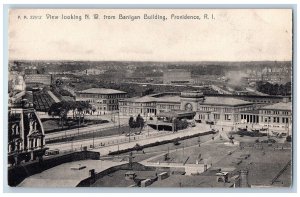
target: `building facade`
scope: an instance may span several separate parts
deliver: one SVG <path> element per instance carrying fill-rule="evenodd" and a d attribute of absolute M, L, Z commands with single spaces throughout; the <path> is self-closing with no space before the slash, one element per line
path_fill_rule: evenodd
<path fill-rule="evenodd" d="M 176 110 L 180 110 L 180 97 L 177 95 L 171 95 L 165 94 L 163 95 L 159 95 L 158 97 L 154 96 L 149 96 L 130 98 L 122 100 L 121 99 L 119 103 L 120 109 L 119 108 L 120 115 L 125 115 L 136 116 L 139 114 L 145 117 L 150 117 L 155 116 L 160 113 L 163 112 L 167 112 Z"/>
<path fill-rule="evenodd" d="M 290 102 L 281 102 L 274 104 L 265 106 L 260 109 L 259 108 L 259 113 L 260 121 L 259 119 L 260 125 L 261 125 L 270 129 L 276 130 L 280 129 L 280 130 L 284 129 L 288 134 L 292 128 L 292 103 Z"/>
<path fill-rule="evenodd" d="M 85 90 L 76 92 L 76 101 L 86 101 L 90 103 L 93 107 L 95 109 L 93 113 L 95 115 L 102 115 L 117 112 L 119 111 L 119 100 L 121 100 L 125 98 L 127 94 L 126 92 L 112 89 L 98 88 L 92 88 Z"/>
<path fill-rule="evenodd" d="M 45 74 L 28 74 L 30 75 L 25 75 L 25 80 L 26 84 L 39 84 L 50 85 L 51 83 L 51 75 Z"/>
<path fill-rule="evenodd" d="M 24 161 L 34 160 L 37 158 L 41 158 L 45 153 L 47 149 L 45 146 L 45 136 L 43 126 L 37 114 L 33 108 L 10 108 L 8 116 L 9 117 L 8 132 L 8 163 L 12 165 L 16 165 Z"/>

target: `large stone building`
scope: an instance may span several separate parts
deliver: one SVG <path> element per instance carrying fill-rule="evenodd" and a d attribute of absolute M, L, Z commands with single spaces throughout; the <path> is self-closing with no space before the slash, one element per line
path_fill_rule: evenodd
<path fill-rule="evenodd" d="M 183 69 L 170 69 L 165 71 L 164 70 L 163 77 L 163 83 L 166 84 L 181 84 L 190 83 L 192 81 L 191 76 L 191 72 Z"/>
<path fill-rule="evenodd" d="M 127 94 L 126 92 L 112 89 L 98 88 L 90 88 L 92 89 L 88 89 L 81 91 L 77 91 L 76 94 L 76 101 L 86 101 L 90 103 L 94 108 L 95 110 L 94 114 L 100 115 L 117 112 L 119 111 L 119 100 L 123 99 L 125 98 Z"/>
<path fill-rule="evenodd" d="M 288 99 L 284 98 L 276 103 L 272 103 L 276 100 L 270 100 L 266 97 L 254 99 L 252 98 L 238 99 L 238 97 L 233 97 L 218 95 L 220 96 L 204 96 L 202 92 L 194 91 L 189 92 L 173 93 L 164 93 L 135 98 L 124 99 L 119 102 L 120 107 L 119 111 L 121 115 L 137 116 L 139 114 L 147 118 L 157 116 L 161 113 L 178 111 L 195 112 L 194 119 L 199 122 L 215 124 L 233 127 L 242 124 L 255 124 L 262 127 L 266 125 L 266 113 L 268 113 L 268 123 L 272 124 L 272 128 L 283 131 L 287 131 L 286 127 L 291 128 L 291 102 L 288 102 Z M 260 99 L 261 103 L 256 102 Z"/>

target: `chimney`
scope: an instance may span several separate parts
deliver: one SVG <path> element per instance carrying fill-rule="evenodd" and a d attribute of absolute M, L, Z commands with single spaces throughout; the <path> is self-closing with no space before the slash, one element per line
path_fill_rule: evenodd
<path fill-rule="evenodd" d="M 240 173 L 240 187 L 244 188 L 249 187 L 251 186 L 248 184 L 248 170 L 241 170 Z"/>
<path fill-rule="evenodd" d="M 204 164 L 204 172 L 207 171 L 207 164 Z"/>
<path fill-rule="evenodd" d="M 90 177 L 93 178 L 95 177 L 95 169 L 90 169 L 89 172 Z"/>

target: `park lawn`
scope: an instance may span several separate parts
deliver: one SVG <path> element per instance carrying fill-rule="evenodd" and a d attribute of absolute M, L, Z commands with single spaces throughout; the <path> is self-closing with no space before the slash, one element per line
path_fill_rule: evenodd
<path fill-rule="evenodd" d="M 60 131 L 71 129 L 78 128 L 78 121 L 74 120 L 67 120 L 69 121 L 65 122 L 63 128 L 60 124 L 60 122 L 59 118 L 53 118 L 49 119 L 41 119 L 45 133 L 48 133 Z M 101 124 L 109 122 L 105 120 L 84 120 L 84 124 L 81 124 L 80 128 L 96 124 Z"/>

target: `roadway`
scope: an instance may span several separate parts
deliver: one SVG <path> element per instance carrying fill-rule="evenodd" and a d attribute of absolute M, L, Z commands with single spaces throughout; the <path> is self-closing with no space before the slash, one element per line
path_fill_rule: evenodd
<path fill-rule="evenodd" d="M 111 152 L 130 148 L 134 147 L 137 143 L 140 145 L 144 145 L 161 141 L 169 140 L 177 138 L 196 134 L 205 132 L 211 130 L 210 126 L 205 124 L 198 124 L 197 126 L 183 130 L 173 133 L 170 131 L 157 131 L 149 128 L 149 134 L 146 128 L 141 135 L 130 136 L 130 137 L 122 135 L 117 135 L 92 139 L 88 139 L 76 141 L 69 141 L 69 142 L 50 144 L 46 146 L 52 149 L 58 149 L 62 151 L 80 150 L 82 147 L 86 146 L 91 149 L 94 145 L 93 151 L 98 151 L 102 156 L 110 153 Z"/>

